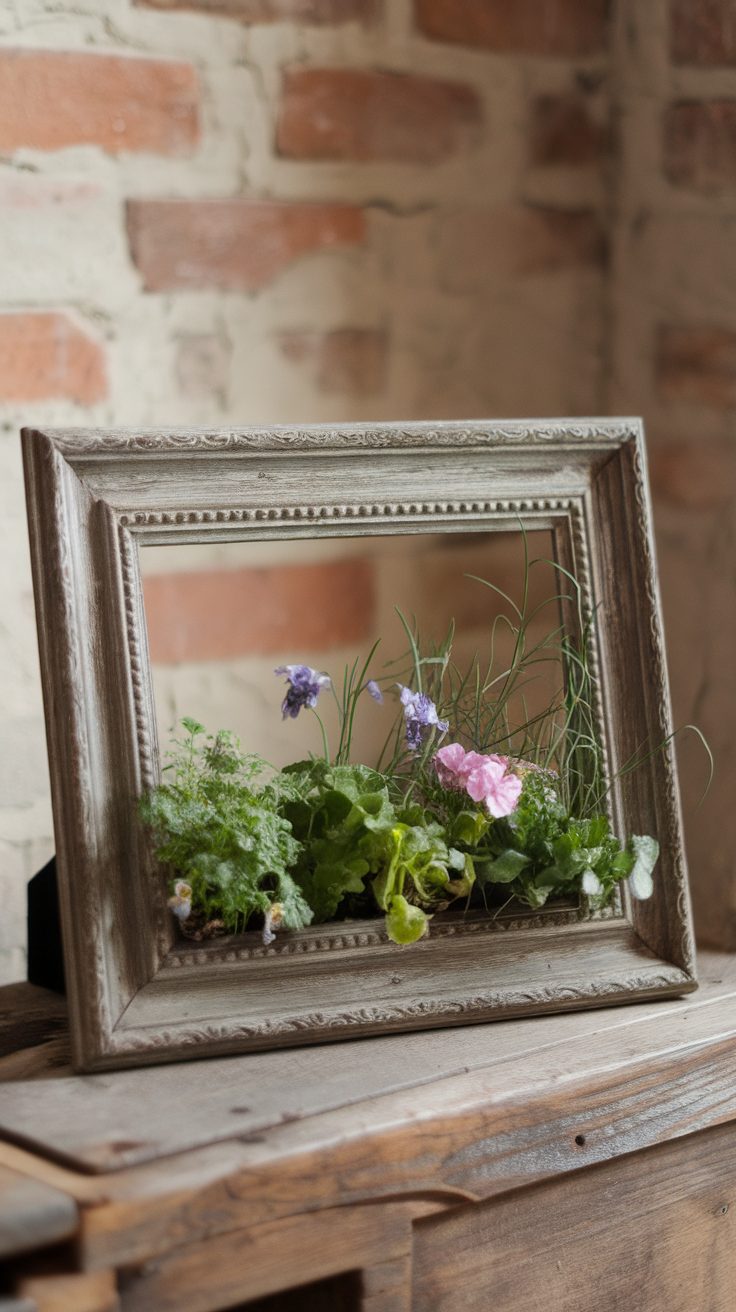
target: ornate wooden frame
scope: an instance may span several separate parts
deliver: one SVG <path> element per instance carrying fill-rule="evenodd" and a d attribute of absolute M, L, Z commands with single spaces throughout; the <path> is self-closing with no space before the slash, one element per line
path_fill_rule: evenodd
<path fill-rule="evenodd" d="M 628 897 L 604 914 L 572 910 L 515 918 L 452 920 L 409 949 L 388 943 L 378 921 L 309 928 L 265 950 L 253 936 L 202 947 L 176 942 L 163 882 L 137 817 L 136 797 L 157 779 L 157 745 L 138 554 L 141 543 L 519 528 L 549 528 L 561 563 L 574 571 L 595 621 L 594 663 L 600 732 L 613 770 L 647 740 L 659 742 L 672 732 L 641 423 L 628 420 L 524 421 L 257 429 L 205 432 L 23 431 L 25 471 L 56 836 L 68 992 L 76 1066 L 89 1070 L 637 1000 L 684 993 L 697 986 L 674 754 L 667 748 L 611 790 L 612 821 L 623 832 L 654 832 L 662 849 L 652 901 L 630 905 Z"/>

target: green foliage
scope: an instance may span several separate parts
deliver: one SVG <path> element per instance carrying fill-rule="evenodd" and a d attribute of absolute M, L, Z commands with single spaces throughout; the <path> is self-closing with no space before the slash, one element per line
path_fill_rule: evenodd
<path fill-rule="evenodd" d="M 234 736 L 225 732 L 203 738 L 205 728 L 192 719 L 182 721 L 187 737 L 174 742 L 175 750 L 165 770 L 165 782 L 141 801 L 141 813 L 154 834 L 156 857 L 192 887 L 192 905 L 208 919 L 219 918 L 232 933 L 243 929 L 255 913 L 266 914 L 274 904 L 280 904 L 282 924 L 295 930 L 310 923 L 313 914 L 300 889 L 288 870 L 298 859 L 299 847 L 288 821 L 279 812 L 273 793 L 257 788 L 255 780 L 264 767 L 260 759 L 242 754 Z"/>
<path fill-rule="evenodd" d="M 485 843 L 485 853 L 475 853 L 475 864 L 480 886 L 505 884 L 510 895 L 536 909 L 542 907 L 550 896 L 569 896 L 583 891 L 593 906 L 600 907 L 609 901 L 616 884 L 633 873 L 638 858 L 641 896 L 649 896 L 652 890 L 651 872 L 658 856 L 658 845 L 654 839 L 632 837 L 626 847 L 611 833 L 608 818 L 602 814 L 581 819 L 570 815 L 561 800 L 554 777 L 546 773 L 527 771 L 517 809 L 510 816 L 494 823 Z"/>
<path fill-rule="evenodd" d="M 393 897 L 391 907 L 386 919 L 388 936 L 394 942 L 398 944 L 407 944 L 415 942 L 427 932 L 429 920 L 425 912 L 415 905 L 410 904 L 402 895 L 398 894 Z"/>
<path fill-rule="evenodd" d="M 292 765 L 281 772 L 274 787 L 280 790 L 284 815 L 288 818 L 302 848 L 294 873 L 318 921 L 334 918 L 348 895 L 371 895 L 369 900 L 386 912 L 390 936 L 403 921 L 398 912 L 392 919 L 393 903 L 409 891 L 413 904 L 430 908 L 467 893 L 470 885 L 464 878 L 467 858 L 456 850 L 452 856 L 442 826 L 417 804 L 406 805 L 393 780 L 365 766 L 334 765 L 318 760 Z"/>
<path fill-rule="evenodd" d="M 616 883 L 628 876 L 634 896 L 649 897 L 659 848 L 654 838 L 633 835 L 625 847 L 611 832 L 605 815 L 574 817 L 561 800 L 558 780 L 552 772 L 521 767 L 524 785 L 515 811 L 504 819 L 494 819 L 462 791 L 443 789 L 428 768 L 421 787 L 362 765 L 332 764 L 321 757 L 295 763 L 259 782 L 267 768 L 261 759 L 243 754 L 236 739 L 227 732 L 206 736 L 203 726 L 189 719 L 182 722 L 187 736 L 176 741 L 162 784 L 141 801 L 141 811 L 154 836 L 157 857 L 190 886 L 195 920 L 220 920 L 230 933 L 245 929 L 254 918 L 292 929 L 349 915 L 369 915 L 374 907 L 385 912 L 388 935 L 397 943 L 414 942 L 427 931 L 430 916 L 456 900 L 497 892 L 538 909 L 551 897 L 568 897 L 582 891 L 596 908 L 609 901 Z"/>
<path fill-rule="evenodd" d="M 438 645 L 423 645 L 414 623 L 399 613 L 408 649 L 377 681 L 370 672 L 378 644 L 344 671 L 341 685 L 329 684 L 336 703 L 339 732 L 332 760 L 321 719 L 324 755 L 271 771 L 260 758 L 244 754 L 232 734 L 207 735 L 197 720 L 182 720 L 186 736 L 176 741 L 162 784 L 141 802 L 141 811 L 153 834 L 158 858 L 192 889 L 176 906 L 191 904 L 194 921 L 219 920 L 233 933 L 264 920 L 267 939 L 272 926 L 296 929 L 311 923 L 384 911 L 389 936 L 397 943 L 412 943 L 426 934 L 430 917 L 456 900 L 485 905 L 516 900 L 538 910 L 550 899 L 584 896 L 596 909 L 609 902 L 618 883 L 627 878 L 634 897 L 650 897 L 659 849 L 655 838 L 634 834 L 624 844 L 610 830 L 606 798 L 613 781 L 606 778 L 588 655 L 595 619 L 585 608 L 576 579 L 555 562 L 530 560 L 523 528 L 525 559 L 520 605 L 483 578 L 475 581 L 495 595 L 487 652 L 462 671 L 453 663 L 454 622 Z M 450 723 L 448 740 L 480 754 L 501 754 L 524 783 L 514 812 L 498 820 L 460 786 L 442 787 L 431 762 L 443 736 L 436 719 Z M 398 682 L 431 699 L 436 716 L 418 743 L 408 738 L 400 705 L 375 769 L 350 762 L 353 726 L 367 698 Z M 542 712 L 528 712 L 525 689 L 552 662 L 559 676 L 558 689 Z M 532 607 L 529 575 L 537 564 L 554 567 L 560 592 Z M 618 772 L 626 775 L 669 744 L 645 745 Z M 551 605 L 554 621 L 544 637 L 539 638 L 539 613 Z M 510 634 L 511 659 L 496 661 L 503 628 Z M 497 597 L 507 605 L 507 613 L 498 612 Z M 564 611 L 570 632 L 559 623 Z"/>
<path fill-rule="evenodd" d="M 242 754 L 234 737 L 224 732 L 203 739 L 204 727 L 189 719 L 184 725 L 188 737 L 175 741 L 167 780 L 141 802 L 141 812 L 154 834 L 157 857 L 191 886 L 194 912 L 205 919 L 220 919 L 232 933 L 245 928 L 252 917 L 278 911 L 278 922 L 290 930 L 345 914 L 345 909 L 369 915 L 371 907 L 384 910 L 389 934 L 396 942 L 412 942 L 426 931 L 430 912 L 469 894 L 474 878 L 472 856 L 448 844 L 445 828 L 417 803 L 407 803 L 395 781 L 363 765 L 332 765 L 320 758 L 297 763 L 278 772 L 261 787 L 255 781 L 265 768 L 263 761 Z M 464 832 L 467 839 L 484 828 L 466 811 Z"/>

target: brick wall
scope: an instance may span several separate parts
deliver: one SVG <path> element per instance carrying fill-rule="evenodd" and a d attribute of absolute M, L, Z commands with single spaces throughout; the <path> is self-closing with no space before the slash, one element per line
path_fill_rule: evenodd
<path fill-rule="evenodd" d="M 3 744 L 0 772 L 0 869 L 7 910 L 0 928 L 0 977 L 23 971 L 22 880 L 53 849 L 16 430 L 21 423 L 175 424 L 644 411 L 654 434 L 668 617 L 678 643 L 674 662 L 677 712 L 722 732 L 728 620 L 714 621 L 727 583 L 734 377 L 733 263 L 726 267 L 733 210 L 734 30 L 729 0 L 672 4 L 616 0 L 326 0 L 99 0 L 93 7 L 48 0 L 20 0 L 0 18 L 0 202 L 4 236 L 0 307 L 0 477 L 6 569 L 0 576 Z M 688 605 L 683 612 L 675 581 L 686 569 Z M 721 798 L 714 811 L 725 827 L 731 809 Z"/>
<path fill-rule="evenodd" d="M 649 440 L 662 587 L 676 723 L 696 722 L 705 729 L 716 757 L 715 784 L 701 808 L 697 804 L 705 772 L 703 758 L 694 741 L 681 743 L 680 753 L 691 878 L 698 928 L 703 939 L 736 948 L 736 891 L 732 855 L 736 843 L 732 759 L 736 725 L 734 685 L 736 545 L 736 11 L 732 0 L 622 0 L 616 5 L 611 58 L 618 145 L 616 203 L 610 278 L 610 356 L 606 408 L 644 414 Z"/>

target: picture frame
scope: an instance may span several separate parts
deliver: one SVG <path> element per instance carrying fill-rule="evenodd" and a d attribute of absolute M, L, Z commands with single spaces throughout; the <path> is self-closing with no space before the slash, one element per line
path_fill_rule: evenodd
<path fill-rule="evenodd" d="M 697 987 L 642 423 L 635 418 L 545 421 L 458 422 L 143 432 L 23 429 L 22 440 L 55 829 L 67 989 L 75 1067 L 87 1071 L 675 996 Z M 158 781 L 158 749 L 139 560 L 141 545 L 275 538 L 522 530 L 550 529 L 558 562 L 575 576 L 594 624 L 591 657 L 600 735 L 613 781 L 609 798 L 614 826 L 658 835 L 661 853 L 652 899 L 634 903 L 625 891 L 610 910 L 583 914 L 578 909 L 452 920 L 409 949 L 388 942 L 378 922 L 332 923 L 298 931 L 268 949 L 245 939 L 195 944 L 178 942 L 162 876 L 138 814 L 137 798 Z M 616 772 L 645 742 L 664 744 L 629 778 Z"/>

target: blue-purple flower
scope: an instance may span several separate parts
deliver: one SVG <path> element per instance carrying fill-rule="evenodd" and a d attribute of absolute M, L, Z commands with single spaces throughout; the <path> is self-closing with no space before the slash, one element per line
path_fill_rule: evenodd
<path fill-rule="evenodd" d="M 420 749 L 427 730 L 435 728 L 441 733 L 447 732 L 449 725 L 448 721 L 440 720 L 434 702 L 426 694 L 413 691 L 404 685 L 397 685 L 400 690 L 400 698 L 404 711 L 407 745 L 413 752 Z"/>
<path fill-rule="evenodd" d="M 330 686 L 330 677 L 301 663 L 277 667 L 274 672 L 277 675 L 285 675 L 289 685 L 281 707 L 283 718 L 296 718 L 303 708 L 312 708 L 316 705 L 321 689 Z"/>
<path fill-rule="evenodd" d="M 375 680 L 370 680 L 366 683 L 365 687 L 369 694 L 377 703 L 382 704 L 383 702 L 383 695 L 379 685 Z"/>

